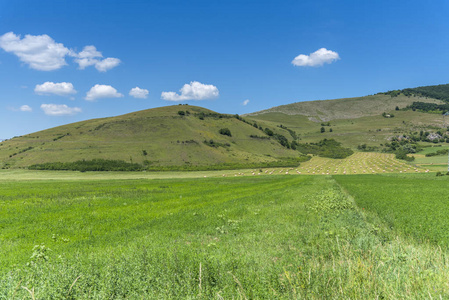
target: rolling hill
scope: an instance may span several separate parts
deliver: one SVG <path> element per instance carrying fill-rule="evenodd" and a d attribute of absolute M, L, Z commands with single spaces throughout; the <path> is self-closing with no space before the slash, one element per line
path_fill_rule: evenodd
<path fill-rule="evenodd" d="M 440 112 L 428 109 L 444 109 L 449 97 L 449 85 L 391 91 L 364 97 L 294 103 L 275 107 L 243 116 L 222 114 L 200 107 L 188 105 L 176 105 L 145 110 L 114 117 L 83 121 L 33 133 L 0 142 L 0 168 L 24 168 L 37 164 L 60 162 L 88 161 L 93 159 L 114 160 L 141 165 L 150 170 L 189 170 L 213 168 L 232 168 L 294 165 L 306 159 L 304 154 L 290 148 L 304 149 L 311 148 L 300 143 L 316 143 L 324 139 L 337 141 L 346 147 L 356 151 L 361 144 L 378 152 L 395 137 L 417 135 L 421 132 L 428 133 L 440 132 L 444 138 L 449 137 L 447 130 L 449 123 Z M 412 109 L 410 105 L 427 108 L 428 110 Z M 289 146 L 299 142 L 298 147 Z M 436 99 L 428 96 L 435 95 Z"/>
<path fill-rule="evenodd" d="M 246 116 L 258 116 L 270 113 L 280 113 L 288 115 L 299 115 L 306 116 L 309 120 L 317 122 L 328 121 L 339 119 L 352 119 L 370 116 L 375 116 L 390 111 L 395 110 L 396 106 L 401 109 L 406 107 L 414 102 L 421 102 L 443 104 L 442 100 L 413 95 L 407 96 L 401 94 L 395 97 L 385 94 L 377 94 L 368 96 L 351 98 L 346 98 L 331 100 L 323 100 L 300 102 L 273 107 L 272 108 L 248 114 Z"/>
<path fill-rule="evenodd" d="M 442 114 L 449 100 L 449 84 L 390 91 L 373 95 L 362 97 L 300 102 L 278 106 L 245 115 L 243 117 L 256 122 L 262 122 L 268 126 L 276 126 L 282 124 L 297 133 L 302 142 L 315 142 L 325 138 L 332 138 L 340 142 L 345 146 L 354 149 L 359 145 L 364 144 L 381 149 L 393 138 L 399 136 L 417 134 L 421 131 L 432 133 L 440 130 L 446 132 L 449 125 L 449 117 L 445 118 Z M 432 108 L 425 111 L 411 107 L 427 107 Z"/>
<path fill-rule="evenodd" d="M 284 147 L 257 128 L 233 116 L 220 114 L 200 107 L 185 105 L 176 105 L 141 111 L 116 117 L 89 120 L 57 127 L 4 141 L 0 145 L 0 155 L 1 167 L 24 167 L 39 163 L 72 161 L 96 159 L 118 160 L 158 167 L 183 166 L 187 167 L 192 166 L 228 165 L 243 165 L 279 163 L 287 158 L 299 158 L 299 153 Z M 220 129 L 228 128 L 232 136 L 220 134 Z M 274 127 L 273 131 L 283 131 Z M 261 136 L 255 138 L 250 136 Z"/>

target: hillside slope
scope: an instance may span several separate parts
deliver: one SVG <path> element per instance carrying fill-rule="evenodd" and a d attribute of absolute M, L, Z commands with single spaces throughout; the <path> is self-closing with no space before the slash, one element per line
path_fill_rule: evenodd
<path fill-rule="evenodd" d="M 0 143 L 0 167 L 25 167 L 33 164 L 51 162 L 60 162 L 95 159 L 95 158 L 119 160 L 155 166 L 200 166 L 222 164 L 246 164 L 275 162 L 285 157 L 297 158 L 299 153 L 281 146 L 276 140 L 265 138 L 253 138 L 249 136 L 266 136 L 262 131 L 230 115 L 222 115 L 200 107 L 185 105 L 177 105 L 141 111 L 116 117 L 90 120 L 61 126 L 19 137 Z M 223 135 L 218 132 L 223 128 L 228 128 L 232 136 Z"/>
<path fill-rule="evenodd" d="M 379 115 L 385 112 L 392 111 L 397 107 L 402 109 L 416 101 L 440 104 L 444 103 L 440 100 L 416 96 L 415 95 L 407 96 L 401 94 L 395 97 L 384 94 L 378 94 L 369 96 L 350 98 L 346 98 L 331 100 L 322 100 L 302 102 L 298 102 L 286 105 L 277 106 L 264 110 L 248 114 L 246 116 L 258 116 L 270 113 L 282 113 L 288 115 L 300 115 L 308 117 L 309 120 L 317 122 L 327 121 L 339 119 L 354 119 L 363 117 Z"/>

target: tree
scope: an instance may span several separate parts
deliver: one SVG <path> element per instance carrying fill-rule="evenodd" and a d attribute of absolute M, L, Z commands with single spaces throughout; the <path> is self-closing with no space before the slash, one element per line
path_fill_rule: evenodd
<path fill-rule="evenodd" d="M 323 127 L 321 127 L 320 132 L 323 133 L 325 132 L 325 128 Z"/>

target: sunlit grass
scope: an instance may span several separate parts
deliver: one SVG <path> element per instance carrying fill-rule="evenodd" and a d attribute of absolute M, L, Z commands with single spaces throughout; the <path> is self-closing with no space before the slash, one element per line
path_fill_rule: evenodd
<path fill-rule="evenodd" d="M 337 182 L 330 176 L 283 176 L 259 176 L 255 175 L 225 178 L 137 179 L 2 181 L 0 203 L 0 287 L 0 299 L 21 299 L 33 296 L 37 299 L 103 299 L 107 298 L 120 299 L 203 299 L 222 298 L 249 299 L 350 298 L 355 299 L 448 297 L 449 268 L 447 248 L 442 237 L 432 233 L 445 231 L 444 189 L 436 189 L 447 183 L 447 176 L 436 179 L 435 174 L 374 175 L 336 176 Z M 423 222 L 414 211 L 441 223 L 434 229 L 428 227 L 436 224 Z M 419 221 L 422 229 L 408 225 Z"/>

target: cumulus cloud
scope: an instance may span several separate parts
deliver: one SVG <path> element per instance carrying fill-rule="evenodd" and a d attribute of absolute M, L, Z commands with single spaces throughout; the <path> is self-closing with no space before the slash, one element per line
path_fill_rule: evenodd
<path fill-rule="evenodd" d="M 89 66 L 94 65 L 99 61 L 95 58 L 101 58 L 102 56 L 101 52 L 97 51 L 96 47 L 94 46 L 85 46 L 83 50 L 79 53 L 76 56 L 75 62 L 78 63 L 80 69 L 84 69 Z"/>
<path fill-rule="evenodd" d="M 81 108 L 77 107 L 68 107 L 67 105 L 63 104 L 43 104 L 40 106 L 46 115 L 55 116 L 60 116 L 73 115 L 82 112 Z"/>
<path fill-rule="evenodd" d="M 101 72 L 105 72 L 117 66 L 121 63 L 120 59 L 108 57 L 110 58 L 100 59 L 103 58 L 102 53 L 97 50 L 95 46 L 90 45 L 84 47 L 80 53 L 73 55 L 76 57 L 74 62 L 78 63 L 80 69 L 85 69 L 86 67 L 94 65 L 97 70 Z"/>
<path fill-rule="evenodd" d="M 99 71 L 101 72 L 105 72 L 117 66 L 121 63 L 120 59 L 116 58 L 106 58 L 106 59 L 99 61 L 95 64 L 95 68 Z"/>
<path fill-rule="evenodd" d="M 247 99 L 243 101 L 242 105 L 245 106 L 251 101 L 248 99 Z"/>
<path fill-rule="evenodd" d="M 119 93 L 116 89 L 109 85 L 101 85 L 97 84 L 91 88 L 87 93 L 85 99 L 89 101 L 93 101 L 100 98 L 116 98 L 123 97 L 123 94 Z"/>
<path fill-rule="evenodd" d="M 340 58 L 337 52 L 332 51 L 325 48 L 322 48 L 308 55 L 301 54 L 296 57 L 295 58 L 292 62 L 293 65 L 302 67 L 307 66 L 313 66 L 311 67 L 321 66 L 325 64 L 325 63 L 329 64 L 335 61 L 340 59 Z"/>
<path fill-rule="evenodd" d="M 162 99 L 170 101 L 196 100 L 200 100 L 213 99 L 219 97 L 219 91 L 216 86 L 203 84 L 196 81 L 194 81 L 189 84 L 185 84 L 180 90 L 180 94 L 173 92 L 162 92 L 161 97 Z"/>
<path fill-rule="evenodd" d="M 80 69 L 85 69 L 86 67 L 94 65 L 97 70 L 101 72 L 105 72 L 117 66 L 121 63 L 120 59 L 110 57 L 103 59 L 102 53 L 97 50 L 95 46 L 85 46 L 81 52 L 77 53 L 66 47 L 61 43 L 56 43 L 52 38 L 47 35 L 25 35 L 24 39 L 20 35 L 16 35 L 11 31 L 0 36 L 0 48 L 17 56 L 23 63 L 28 64 L 30 68 L 42 71 L 50 71 L 59 69 L 66 65 L 66 56 L 74 57 L 75 61 L 79 66 Z"/>
<path fill-rule="evenodd" d="M 46 82 L 40 85 L 36 85 L 34 90 L 36 94 L 43 95 L 47 95 L 52 94 L 62 96 L 69 96 L 73 94 L 76 94 L 77 92 L 74 88 L 72 83 L 64 82 L 58 83 L 50 82 Z"/>
<path fill-rule="evenodd" d="M 137 87 L 130 89 L 129 95 L 135 98 L 146 99 L 149 93 L 150 92 L 146 89 L 142 89 L 138 87 Z"/>
<path fill-rule="evenodd" d="M 29 106 L 27 105 L 22 105 L 19 109 L 20 111 L 27 112 L 31 112 L 32 110 L 33 109 Z"/>
<path fill-rule="evenodd" d="M 56 43 L 52 38 L 47 35 L 39 35 L 35 36 L 31 35 L 27 35 L 22 39 L 20 35 L 15 35 L 12 31 L 0 36 L 0 47 L 7 52 L 10 52 L 17 56 L 23 62 L 29 65 L 33 69 L 44 71 L 50 71 L 58 69 L 66 65 L 65 57 L 73 52 L 60 43 Z"/>

